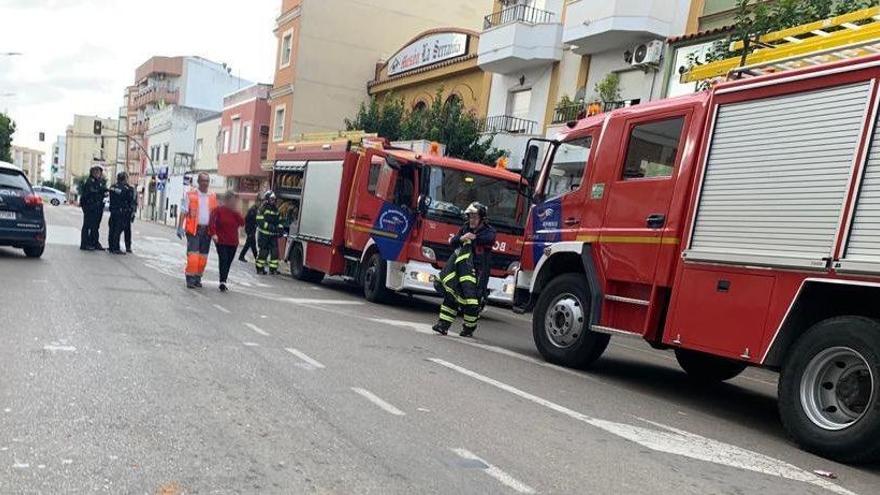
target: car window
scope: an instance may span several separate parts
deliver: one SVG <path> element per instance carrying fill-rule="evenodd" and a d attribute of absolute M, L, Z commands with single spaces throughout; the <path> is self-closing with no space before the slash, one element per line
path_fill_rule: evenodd
<path fill-rule="evenodd" d="M 27 181 L 21 172 L 13 170 L 0 170 L 0 188 L 2 188 L 28 191 L 31 189 Z"/>

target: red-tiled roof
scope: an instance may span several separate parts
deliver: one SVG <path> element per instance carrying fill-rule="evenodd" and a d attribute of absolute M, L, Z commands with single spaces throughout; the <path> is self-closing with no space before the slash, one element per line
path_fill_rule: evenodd
<path fill-rule="evenodd" d="M 672 44 L 684 41 L 689 41 L 707 37 L 714 37 L 722 34 L 726 34 L 733 30 L 735 26 L 723 26 L 721 27 L 705 30 L 687 34 L 667 38 L 667 43 Z"/>

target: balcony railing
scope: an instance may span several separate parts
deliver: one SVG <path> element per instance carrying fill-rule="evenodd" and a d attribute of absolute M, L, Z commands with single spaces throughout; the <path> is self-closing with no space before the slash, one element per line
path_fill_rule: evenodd
<path fill-rule="evenodd" d="M 536 121 L 529 120 L 507 115 L 500 115 L 487 118 L 483 122 L 482 131 L 488 133 L 532 134 L 536 132 L 538 125 Z"/>
<path fill-rule="evenodd" d="M 148 104 L 163 101 L 167 104 L 173 104 L 177 103 L 179 92 L 177 89 L 172 89 L 164 87 L 151 87 L 141 91 L 134 98 L 135 107 L 141 107 Z"/>
<path fill-rule="evenodd" d="M 567 104 L 559 104 L 555 109 L 552 121 L 553 124 L 563 123 L 578 120 L 590 116 L 638 104 L 641 100 L 635 99 L 633 100 L 602 102 L 578 102 Z"/>
<path fill-rule="evenodd" d="M 539 9 L 521 4 L 517 4 L 492 13 L 484 18 L 484 30 L 497 26 L 515 22 L 521 22 L 531 24 L 550 23 L 554 16 L 554 13 L 549 11 Z"/>

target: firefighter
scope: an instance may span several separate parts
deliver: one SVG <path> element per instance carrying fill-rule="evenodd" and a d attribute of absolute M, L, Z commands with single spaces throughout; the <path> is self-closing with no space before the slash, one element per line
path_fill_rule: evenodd
<path fill-rule="evenodd" d="M 282 228 L 280 215 L 276 203 L 276 197 L 273 191 L 265 192 L 263 204 L 256 218 L 258 237 L 258 244 L 259 252 L 255 263 L 257 273 L 261 275 L 265 275 L 267 265 L 271 274 L 276 274 L 279 266 L 277 241 L 281 233 Z"/>
<path fill-rule="evenodd" d="M 109 230 L 109 252 L 113 254 L 124 254 L 120 247 L 120 238 L 123 234 L 126 242 L 126 249 L 127 253 L 132 253 L 131 238 L 131 225 L 135 208 L 135 195 L 134 190 L 128 183 L 128 177 L 126 172 L 122 171 L 117 174 L 117 183 L 109 189 L 109 205 L 110 209 Z"/>
<path fill-rule="evenodd" d="M 463 326 L 459 336 L 472 337 L 478 324 L 482 298 L 488 283 L 491 249 L 495 239 L 495 230 L 486 223 L 487 207 L 475 201 L 465 211 L 468 217 L 468 221 L 451 241 L 456 249 L 439 275 L 436 284 L 444 299 L 441 305 L 438 322 L 432 327 L 434 331 L 443 335 L 447 334 L 459 311 L 463 314 Z"/>

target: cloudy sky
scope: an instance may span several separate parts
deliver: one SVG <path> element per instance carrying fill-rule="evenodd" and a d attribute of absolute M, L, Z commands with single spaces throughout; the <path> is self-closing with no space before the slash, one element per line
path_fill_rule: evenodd
<path fill-rule="evenodd" d="M 74 113 L 114 117 L 123 103 L 123 88 L 133 83 L 135 68 L 154 55 L 197 55 L 230 65 L 235 74 L 252 81 L 271 82 L 274 68 L 275 39 L 272 33 L 275 18 L 280 12 L 280 0 L 0 0 L 0 111 L 7 111 L 17 123 L 14 144 L 37 148 L 49 152 L 56 136 L 63 133 Z M 42 131 L 46 133 L 46 143 L 39 143 L 37 134 Z M 22 52 L 20 56 L 4 56 L 5 52 Z"/>

